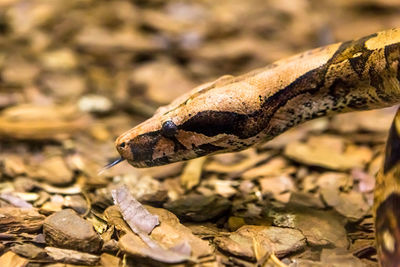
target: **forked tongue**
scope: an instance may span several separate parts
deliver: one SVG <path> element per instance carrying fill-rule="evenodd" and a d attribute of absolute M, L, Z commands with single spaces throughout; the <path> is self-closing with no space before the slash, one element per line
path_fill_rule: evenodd
<path fill-rule="evenodd" d="M 105 171 L 116 165 L 125 160 L 125 159 L 121 157 L 117 159 L 112 161 L 99 170 L 98 175 L 100 175 L 104 173 Z"/>

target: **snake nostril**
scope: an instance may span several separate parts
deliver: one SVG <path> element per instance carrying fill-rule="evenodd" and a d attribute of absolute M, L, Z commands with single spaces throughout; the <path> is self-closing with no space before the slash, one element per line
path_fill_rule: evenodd
<path fill-rule="evenodd" d="M 119 145 L 120 148 L 124 148 L 126 144 L 127 143 L 123 142 L 120 144 Z"/>

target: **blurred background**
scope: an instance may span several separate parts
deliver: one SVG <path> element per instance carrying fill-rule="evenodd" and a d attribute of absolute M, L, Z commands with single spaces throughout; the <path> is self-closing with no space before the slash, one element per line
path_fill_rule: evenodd
<path fill-rule="evenodd" d="M 109 191 L 105 201 L 99 190 L 113 183 L 123 182 L 137 186 L 139 177 L 147 176 L 136 195 L 151 202 L 164 203 L 166 193 L 171 201 L 198 184 L 199 180 L 190 186 L 178 183 L 183 163 L 140 171 L 124 163 L 111 169 L 102 176 L 97 175 L 98 170 L 112 158 L 118 156 L 113 143 L 116 137 L 150 116 L 160 106 L 168 103 L 183 93 L 204 82 L 208 82 L 224 74 L 240 74 L 302 51 L 335 42 L 349 40 L 400 25 L 400 2 L 396 0 L 235 0 L 225 1 L 205 0 L 201 1 L 155 0 L 112 1 L 88 0 L 0 0 L 0 170 L 1 192 L 17 191 L 29 192 L 40 183 L 43 190 L 54 195 L 65 193 L 43 189 L 44 184 L 69 187 L 78 183 L 89 192 L 93 204 L 104 208 L 111 203 Z M 358 143 L 371 144 L 368 160 L 377 159 L 373 164 L 361 168 L 370 179 L 365 191 L 370 205 L 372 196 L 371 180 L 380 163 L 380 152 L 391 118 L 392 110 L 375 113 L 366 122 L 362 116 L 337 119 L 329 124 L 313 124 L 312 130 L 351 133 Z M 36 205 L 49 214 L 67 206 L 64 198 L 58 201 L 48 199 Z M 274 153 L 282 153 L 291 136 L 263 149 L 276 149 Z M 297 169 L 290 179 L 305 177 L 304 172 L 312 174 L 313 169 L 301 168 L 294 163 Z M 197 192 L 207 196 L 214 187 L 209 184 Z M 374 132 L 370 135 L 354 135 L 359 130 Z M 219 158 L 221 164 L 236 162 L 232 157 L 226 161 Z M 296 140 L 304 139 L 304 132 L 296 133 Z M 227 170 L 223 176 L 238 178 Z M 164 194 L 155 196 L 162 186 Z M 257 155 L 246 152 L 244 158 Z M 160 183 L 157 179 L 174 178 Z M 355 117 L 360 124 L 354 126 Z M 237 190 L 236 184 L 230 189 Z"/>

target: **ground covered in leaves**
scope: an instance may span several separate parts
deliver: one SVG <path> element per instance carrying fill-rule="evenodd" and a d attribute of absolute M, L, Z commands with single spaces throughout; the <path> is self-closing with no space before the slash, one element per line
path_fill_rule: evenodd
<path fill-rule="evenodd" d="M 394 109 L 349 114 L 315 120 L 290 131 L 268 143 L 239 153 L 213 156 L 151 169 L 136 169 L 123 163 L 99 175 L 98 170 L 117 155 L 112 142 L 118 135 L 150 116 L 158 106 L 166 104 L 192 87 L 225 74 L 239 74 L 301 51 L 333 42 L 351 39 L 400 25 L 400 4 L 394 0 L 319 1 L 305 0 L 162 1 L 26 0 L 0 0 L 0 266 L 65 266 L 71 264 L 85 266 L 159 266 L 164 264 L 210 266 L 253 266 L 257 263 L 264 266 L 377 266 L 371 209 L 375 175 L 381 164 L 383 146 Z"/>

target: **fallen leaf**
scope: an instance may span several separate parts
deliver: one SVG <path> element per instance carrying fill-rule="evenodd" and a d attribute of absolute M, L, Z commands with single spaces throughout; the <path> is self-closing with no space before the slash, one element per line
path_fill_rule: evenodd
<path fill-rule="evenodd" d="M 241 173 L 272 156 L 268 153 L 258 154 L 251 150 L 248 152 L 249 156 L 247 158 L 236 164 L 224 164 L 217 161 L 212 161 L 206 165 L 205 166 L 204 170 L 209 172 L 224 173 L 231 173 L 232 175 L 236 174 Z"/>
<path fill-rule="evenodd" d="M 27 243 L 25 244 L 17 245 L 12 247 L 11 250 L 17 254 L 26 258 L 39 260 L 43 260 L 46 259 L 47 255 L 44 249 L 42 248 L 29 243 Z"/>
<path fill-rule="evenodd" d="M 294 206 L 283 213 L 279 213 L 272 215 L 274 225 L 299 229 L 306 238 L 309 245 L 314 246 L 326 246 L 347 247 L 348 245 L 347 235 L 345 227 L 346 221 L 341 215 L 334 211 L 324 211 L 307 208 L 303 206 Z"/>
<path fill-rule="evenodd" d="M 253 245 L 253 240 L 256 239 L 258 243 L 259 248 L 266 252 L 275 254 L 279 257 L 282 257 L 288 254 L 301 249 L 305 247 L 306 244 L 304 235 L 299 231 L 295 229 L 275 227 L 273 226 L 266 226 L 244 225 L 236 231 L 228 236 L 215 237 L 215 241 L 219 248 L 234 255 L 255 261 L 256 257 Z"/>
<path fill-rule="evenodd" d="M 158 216 L 153 215 L 135 199 L 131 195 L 126 187 L 121 187 L 112 191 L 113 198 L 116 205 L 118 205 L 125 220 L 137 236 L 130 233 L 128 233 L 119 240 L 119 245 L 121 249 L 130 254 L 142 257 L 146 257 L 163 262 L 170 263 L 178 263 L 189 259 L 191 252 L 191 248 L 187 241 L 184 241 L 169 249 L 165 249 L 149 235 L 153 230 L 155 226 L 159 225 L 159 220 Z"/>
<path fill-rule="evenodd" d="M 168 248 L 174 247 L 178 248 L 183 241 L 191 246 L 192 253 L 192 258 L 202 258 L 206 256 L 211 254 L 213 250 L 211 245 L 205 240 L 203 240 L 192 233 L 192 231 L 187 227 L 181 224 L 175 214 L 172 213 L 165 209 L 147 206 L 147 209 L 153 214 L 157 214 L 160 220 L 160 225 L 153 230 L 150 236 L 155 240 L 162 246 Z"/>
<path fill-rule="evenodd" d="M 32 233 L 37 231 L 41 228 L 43 223 L 46 217 L 38 213 L 37 209 L 31 209 L 33 208 L 25 209 L 8 207 L 0 208 L 0 232 L 15 233 L 24 233 L 22 232 Z"/>
<path fill-rule="evenodd" d="M 20 139 L 39 140 L 63 140 L 69 137 L 75 133 L 86 129 L 90 123 L 89 117 L 77 111 L 75 107 L 42 106 L 22 105 L 20 106 L 8 108 L 0 113 L 0 135 L 4 138 Z"/>
<path fill-rule="evenodd" d="M 335 249 L 323 249 L 321 253 L 321 262 L 324 264 L 334 267 L 350 266 L 353 267 L 361 267 L 365 266 L 360 259 L 356 257 L 343 248 L 337 248 Z"/>
<path fill-rule="evenodd" d="M 6 201 L 16 207 L 21 208 L 25 208 L 30 209 L 28 208 L 33 208 L 32 204 L 31 204 L 20 198 L 15 194 L 11 193 L 2 193 L 1 195 L 0 193 L 0 198 Z"/>
<path fill-rule="evenodd" d="M 288 167 L 288 163 L 287 162 L 284 158 L 280 157 L 276 157 L 271 159 L 265 163 L 264 163 L 259 166 L 257 166 L 246 171 L 241 175 L 244 179 L 255 179 L 259 177 L 275 176 L 289 174 L 295 172 L 295 168 L 293 167 Z"/>
<path fill-rule="evenodd" d="M 113 267 L 120 266 L 121 260 L 119 257 L 106 253 L 102 253 L 100 257 L 100 262 L 101 266 L 106 267 Z"/>
<path fill-rule="evenodd" d="M 294 142 L 287 145 L 284 152 L 286 156 L 298 162 L 312 166 L 318 166 L 334 170 L 343 171 L 356 167 L 362 167 L 364 164 L 372 159 L 372 153 L 369 148 L 365 147 L 350 145 L 347 148 L 343 139 L 338 137 L 323 135 L 325 136 L 311 137 L 306 143 L 298 142 Z"/>
<path fill-rule="evenodd" d="M 46 219 L 43 226 L 43 232 L 45 236 L 46 242 L 49 245 L 69 249 L 73 249 L 86 252 L 95 253 L 99 251 L 103 243 L 99 235 L 95 232 L 91 223 L 77 215 L 72 209 L 64 209 L 49 216 Z"/>
<path fill-rule="evenodd" d="M 49 257 L 53 259 L 58 262 L 69 263 L 67 264 L 88 265 L 95 265 L 99 262 L 100 258 L 99 256 L 82 252 L 79 252 L 74 250 L 64 249 L 52 247 L 45 247 L 45 250 Z"/>
<path fill-rule="evenodd" d="M 166 263 L 178 263 L 186 261 L 190 259 L 186 249 L 184 249 L 185 255 L 179 252 L 175 252 L 174 249 L 166 250 L 159 247 L 149 247 L 145 244 L 143 242 L 139 237 L 133 234 L 129 233 L 120 238 L 119 243 L 120 249 L 125 252 L 131 255 L 144 258 L 149 258 L 158 261 Z"/>
<path fill-rule="evenodd" d="M 275 196 L 287 191 L 294 191 L 295 189 L 295 185 L 291 177 L 290 177 L 286 175 L 279 175 L 281 176 L 272 177 L 268 177 L 260 179 L 259 178 L 259 182 L 261 186 L 261 192 L 264 194 L 270 193 L 274 195 Z"/>
<path fill-rule="evenodd" d="M 226 199 L 216 195 L 207 196 L 199 195 L 186 195 L 181 198 L 171 202 L 164 204 L 165 208 L 171 211 L 179 217 L 194 221 L 204 221 L 215 218 L 221 215 L 230 209 L 231 205 L 230 201 Z"/>
<path fill-rule="evenodd" d="M 146 210 L 130 193 L 126 187 L 120 187 L 120 188 L 113 190 L 112 193 L 115 205 L 117 205 L 120 209 L 124 219 L 135 233 L 138 234 L 141 232 L 148 234 L 155 228 L 159 223 L 158 217 L 153 215 Z"/>
<path fill-rule="evenodd" d="M 8 251 L 0 257 L 0 266 L 5 267 L 24 267 L 28 265 L 29 261 L 28 259 L 18 256 L 18 255 L 11 251 Z"/>
<path fill-rule="evenodd" d="M 184 167 L 182 175 L 180 177 L 180 181 L 183 187 L 187 190 L 189 190 L 199 184 L 202 172 L 203 165 L 206 159 L 206 157 L 202 157 L 188 161 L 185 167 Z"/>

